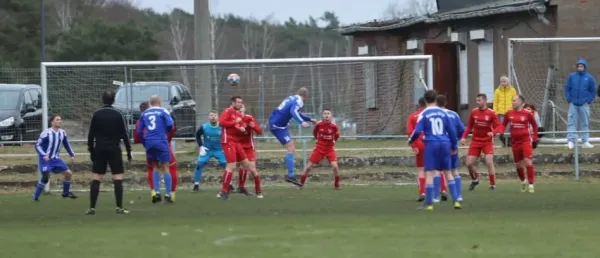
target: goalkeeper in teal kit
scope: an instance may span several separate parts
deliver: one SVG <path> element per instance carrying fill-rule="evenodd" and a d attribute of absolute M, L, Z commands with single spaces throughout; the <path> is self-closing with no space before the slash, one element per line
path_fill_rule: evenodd
<path fill-rule="evenodd" d="M 209 114 L 209 121 L 200 126 L 196 132 L 196 139 L 200 152 L 197 162 L 196 169 L 194 173 L 194 186 L 193 191 L 198 192 L 204 168 L 211 158 L 215 158 L 223 169 L 226 165 L 226 161 L 224 153 L 222 149 L 221 140 L 221 127 L 218 123 L 218 113 L 212 110 Z"/>
<path fill-rule="evenodd" d="M 317 121 L 301 113 L 300 111 L 304 105 L 304 101 L 308 95 L 308 89 L 303 87 L 298 90 L 296 95 L 290 96 L 283 100 L 279 106 L 272 112 L 269 121 L 269 130 L 286 149 L 287 153 L 285 157 L 287 172 L 286 181 L 301 187 L 301 185 L 295 178 L 294 172 L 295 166 L 295 146 L 290 134 L 288 127 L 290 120 L 294 120 L 303 127 L 308 127 L 310 122 L 316 123 Z"/>

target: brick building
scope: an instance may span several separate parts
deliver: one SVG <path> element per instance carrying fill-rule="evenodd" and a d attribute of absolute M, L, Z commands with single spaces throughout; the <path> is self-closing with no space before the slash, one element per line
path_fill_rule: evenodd
<path fill-rule="evenodd" d="M 462 6 L 440 6 L 438 1 L 439 12 L 427 16 L 387 21 L 378 21 L 348 26 L 341 29 L 343 35 L 353 36 L 354 55 L 395 55 L 430 54 L 434 56 L 434 89 L 448 96 L 450 109 L 456 110 L 464 117 L 474 105 L 473 100 L 478 93 L 487 93 L 490 104 L 500 76 L 508 74 L 508 38 L 579 37 L 600 37 L 600 0 L 457 0 L 452 3 L 464 1 Z M 521 91 L 530 102 L 541 107 L 543 101 L 548 67 L 553 67 L 555 72 L 549 99 L 559 102 L 564 99 L 562 92 L 562 78 L 571 71 L 577 58 L 586 57 L 591 67 L 600 67 L 600 42 L 586 43 L 542 43 L 515 46 L 514 66 Z M 376 65 L 376 89 L 365 88 L 364 95 L 375 95 L 375 100 L 362 111 L 369 120 L 362 133 L 384 132 L 389 133 L 404 133 L 406 116 L 413 111 L 416 98 L 422 94 L 423 88 L 412 72 L 422 68 Z M 386 67 L 404 75 L 391 75 L 409 77 L 401 79 L 381 75 Z M 382 114 L 393 114 L 388 118 Z M 592 71 L 595 76 L 600 74 Z M 357 102 L 365 101 L 358 98 Z"/>

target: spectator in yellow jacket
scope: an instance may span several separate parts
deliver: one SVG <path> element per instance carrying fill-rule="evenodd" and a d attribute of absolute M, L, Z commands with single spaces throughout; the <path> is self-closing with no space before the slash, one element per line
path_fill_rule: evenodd
<path fill-rule="evenodd" d="M 500 79 L 500 84 L 497 88 L 494 93 L 493 104 L 493 108 L 497 114 L 499 118 L 500 122 L 503 122 L 504 116 L 508 110 L 512 109 L 512 101 L 513 97 L 517 95 L 516 89 L 512 86 L 508 77 L 503 75 Z M 504 146 L 510 146 L 510 140 L 508 140 L 501 134 L 500 139 Z"/>

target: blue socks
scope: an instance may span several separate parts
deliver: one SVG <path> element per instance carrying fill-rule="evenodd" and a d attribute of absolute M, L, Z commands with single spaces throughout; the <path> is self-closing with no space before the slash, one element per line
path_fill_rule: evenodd
<path fill-rule="evenodd" d="M 433 204 L 433 198 L 434 190 L 434 186 L 430 184 L 427 184 L 425 188 L 425 205 L 428 206 Z"/>
<path fill-rule="evenodd" d="M 160 193 L 161 174 L 160 172 L 154 171 L 153 174 L 153 183 L 155 192 Z"/>
<path fill-rule="evenodd" d="M 454 180 L 450 181 L 448 181 L 448 188 L 450 192 L 451 196 L 453 200 L 453 201 L 457 201 L 458 197 L 458 193 L 456 188 L 456 184 Z"/>
<path fill-rule="evenodd" d="M 205 163 L 197 163 L 197 165 L 194 174 L 194 183 L 196 184 L 200 184 L 202 178 L 203 172 L 203 168 L 205 165 Z"/>
<path fill-rule="evenodd" d="M 170 173 L 164 173 L 163 175 L 165 183 L 165 196 L 170 196 L 171 194 L 172 182 L 173 184 L 172 178 Z"/>
<path fill-rule="evenodd" d="M 433 179 L 433 185 L 434 189 L 433 196 L 434 194 L 433 198 L 437 200 L 438 199 L 440 199 L 440 195 L 441 181 L 441 176 L 434 176 Z"/>
<path fill-rule="evenodd" d="M 460 175 L 456 175 L 454 178 L 455 186 L 458 198 L 462 197 L 462 184 L 461 177 Z"/>
<path fill-rule="evenodd" d="M 293 153 L 287 153 L 285 158 L 286 162 L 287 172 L 288 170 L 287 176 L 290 177 L 294 177 L 295 159 L 295 157 Z"/>
<path fill-rule="evenodd" d="M 63 195 L 67 195 L 70 191 L 71 181 L 63 181 Z"/>
<path fill-rule="evenodd" d="M 45 188 L 46 184 L 44 183 L 38 182 L 38 184 L 36 186 L 35 191 L 33 197 L 34 200 L 38 200 Z"/>

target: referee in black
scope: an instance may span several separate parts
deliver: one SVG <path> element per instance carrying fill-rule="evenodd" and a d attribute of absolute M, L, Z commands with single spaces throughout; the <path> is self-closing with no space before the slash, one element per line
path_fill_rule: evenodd
<path fill-rule="evenodd" d="M 127 126 L 122 113 L 113 107 L 116 92 L 109 90 L 104 92 L 102 98 L 104 106 L 93 113 L 88 135 L 88 148 L 93 165 L 92 164 L 93 179 L 90 186 L 90 206 L 87 215 L 94 215 L 100 189 L 101 181 L 107 170 L 107 166 L 110 166 L 110 170 L 112 174 L 116 204 L 116 214 L 127 214 L 130 212 L 123 208 L 123 179 L 124 167 L 122 157 L 122 151 L 120 145 L 122 140 L 124 144 L 127 152 L 127 159 L 131 162 L 131 147 L 127 131 Z"/>

